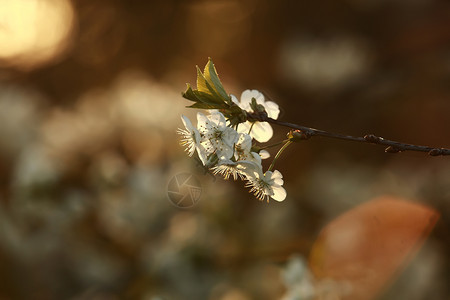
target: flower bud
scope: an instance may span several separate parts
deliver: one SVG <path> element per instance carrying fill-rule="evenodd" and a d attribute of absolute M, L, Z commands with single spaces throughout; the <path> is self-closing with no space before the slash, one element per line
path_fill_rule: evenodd
<path fill-rule="evenodd" d="M 287 137 L 290 141 L 295 142 L 299 142 L 303 140 L 306 140 L 310 138 L 310 135 L 305 132 L 304 132 L 300 130 L 291 130 L 287 135 Z"/>

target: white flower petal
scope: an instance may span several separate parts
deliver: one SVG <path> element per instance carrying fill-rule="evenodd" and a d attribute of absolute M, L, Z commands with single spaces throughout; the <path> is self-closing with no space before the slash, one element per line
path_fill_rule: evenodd
<path fill-rule="evenodd" d="M 266 159 L 270 157 L 270 153 L 269 152 L 265 150 L 261 150 L 259 153 L 260 158 L 262 159 Z"/>
<path fill-rule="evenodd" d="M 237 132 L 232 128 L 228 127 L 225 127 L 225 128 L 222 135 L 222 140 L 227 146 L 231 147 L 235 146 L 234 145 L 237 141 L 239 137 Z"/>
<path fill-rule="evenodd" d="M 287 194 L 284 188 L 280 186 L 274 186 L 272 187 L 273 193 L 274 194 L 270 197 L 277 201 L 281 202 L 281 201 L 285 200 Z"/>
<path fill-rule="evenodd" d="M 205 166 L 207 162 L 207 158 L 208 154 L 205 148 L 202 144 L 198 144 L 196 148 L 197 152 L 199 158 L 203 164 Z"/>
<path fill-rule="evenodd" d="M 233 155 L 233 150 L 232 148 L 225 145 L 220 149 L 217 149 L 217 156 L 223 159 L 230 159 Z"/>
<path fill-rule="evenodd" d="M 273 119 L 277 119 L 280 111 L 279 108 L 279 107 L 275 102 L 271 101 L 267 101 L 263 104 L 264 106 L 266 111 L 269 117 Z"/>
<path fill-rule="evenodd" d="M 269 123 L 265 122 L 255 122 L 252 128 L 250 135 L 254 138 L 259 142 L 263 143 L 269 141 L 273 135 L 273 131 L 271 126 Z"/>
<path fill-rule="evenodd" d="M 248 122 L 240 123 L 238 126 L 238 130 L 237 128 L 238 133 L 243 133 L 248 134 L 252 123 L 251 123 L 247 121 Z"/>
<path fill-rule="evenodd" d="M 247 160 L 248 158 L 252 158 L 251 153 L 250 155 L 252 143 L 252 139 L 248 134 L 244 133 L 239 133 L 239 136 L 237 141 L 235 145 L 235 150 L 234 155 L 236 160 Z"/>
<path fill-rule="evenodd" d="M 280 185 L 280 186 L 284 184 L 284 180 L 280 178 L 276 178 L 274 179 L 273 180 L 274 184 L 279 185 Z"/>
<path fill-rule="evenodd" d="M 181 138 L 180 144 L 185 147 L 185 151 L 187 152 L 189 156 L 192 156 L 194 153 L 198 144 L 201 142 L 201 138 L 200 134 L 197 129 L 193 126 L 190 120 L 190 119 L 183 115 L 181 117 L 183 123 L 186 128 L 187 129 L 178 129 L 178 134 L 182 135 L 182 140 Z"/>
<path fill-rule="evenodd" d="M 279 186 L 283 185 L 284 182 L 282 178 L 283 178 L 282 174 L 277 170 L 276 170 L 272 173 L 271 180 L 277 185 L 281 185 Z"/>
<path fill-rule="evenodd" d="M 189 118 L 183 115 L 182 114 L 181 118 L 184 125 L 186 129 L 187 129 L 192 132 L 192 131 L 195 127 L 192 124 Z"/>
<path fill-rule="evenodd" d="M 250 151 L 252 144 L 252 140 L 251 136 L 246 133 L 240 133 L 239 136 L 239 138 L 237 142 L 237 145 L 239 145 L 239 147 L 245 151 L 250 152 Z"/>
<path fill-rule="evenodd" d="M 197 114 L 197 127 L 199 131 L 203 132 L 207 130 L 211 127 L 209 123 L 210 123 L 207 117 L 203 114 L 199 112 Z"/>
<path fill-rule="evenodd" d="M 277 170 L 275 170 L 272 174 L 271 179 L 280 178 L 280 179 L 283 178 L 282 173 Z"/>
<path fill-rule="evenodd" d="M 243 171 L 241 172 L 246 175 L 248 181 L 249 180 L 255 180 L 262 177 L 262 165 L 252 161 L 239 161 L 238 164 L 239 168 Z"/>
<path fill-rule="evenodd" d="M 231 94 L 230 96 L 233 103 L 239 106 L 240 108 L 240 103 L 236 96 L 235 96 Z"/>
<path fill-rule="evenodd" d="M 240 104 L 241 109 L 251 112 L 253 111 L 250 106 L 252 98 L 254 98 L 258 101 L 264 101 L 264 97 L 259 91 L 255 90 L 245 90 L 241 95 L 241 106 Z"/>
<path fill-rule="evenodd" d="M 213 153 L 215 149 L 213 145 L 210 140 L 205 139 L 203 140 L 202 140 L 200 144 L 204 150 L 204 152 L 208 154 L 208 155 Z"/>
<path fill-rule="evenodd" d="M 255 98 L 258 104 L 262 101 L 263 103 L 264 101 L 264 95 L 260 92 L 257 90 L 246 90 L 242 93 L 241 98 L 241 102 L 248 103 L 246 102 L 250 103 L 252 98 Z"/>
<path fill-rule="evenodd" d="M 221 113 L 218 111 L 213 111 L 208 117 L 209 120 L 214 123 L 217 127 L 221 128 L 226 126 L 226 120 L 222 113 Z"/>
<path fill-rule="evenodd" d="M 199 132 L 196 128 L 193 128 L 193 134 L 194 134 L 193 138 L 195 143 L 198 144 L 201 142 L 201 136 Z"/>
<path fill-rule="evenodd" d="M 251 152 L 251 154 L 253 158 L 252 162 L 253 161 L 254 161 L 259 164 L 261 164 L 262 160 L 261 156 L 257 153 L 255 152 Z"/>

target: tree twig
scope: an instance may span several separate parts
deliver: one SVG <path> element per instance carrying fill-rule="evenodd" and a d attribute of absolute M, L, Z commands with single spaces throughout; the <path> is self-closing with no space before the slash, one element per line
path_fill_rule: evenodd
<path fill-rule="evenodd" d="M 319 136 L 343 140 L 375 144 L 385 146 L 385 152 L 392 153 L 396 153 L 404 151 L 412 151 L 427 152 L 430 156 L 450 155 L 450 149 L 446 148 L 440 148 L 410 144 L 385 139 L 381 137 L 372 134 L 368 134 L 362 137 L 357 137 L 348 135 L 344 135 L 308 127 L 286 122 L 280 121 L 270 118 L 264 113 L 249 113 L 247 117 L 251 120 L 265 122 L 286 127 L 300 131 L 304 138 L 305 139 L 315 136 Z"/>

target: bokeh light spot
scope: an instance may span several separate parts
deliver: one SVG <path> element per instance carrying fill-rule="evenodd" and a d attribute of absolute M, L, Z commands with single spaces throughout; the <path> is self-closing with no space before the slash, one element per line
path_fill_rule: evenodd
<path fill-rule="evenodd" d="M 68 40 L 73 28 L 74 18 L 73 8 L 68 0 L 1 0 L 0 19 L 0 66 L 14 66 L 27 69 L 41 65 L 57 57 L 66 48 Z"/>

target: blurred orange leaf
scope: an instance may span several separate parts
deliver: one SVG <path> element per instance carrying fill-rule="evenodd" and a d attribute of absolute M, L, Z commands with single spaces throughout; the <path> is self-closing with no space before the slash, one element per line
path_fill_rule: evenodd
<path fill-rule="evenodd" d="M 331 279 L 349 284 L 350 288 L 344 299 L 372 299 L 380 293 L 387 283 L 394 279 L 394 275 L 400 271 L 418 250 L 439 218 L 439 213 L 431 208 L 421 204 L 409 202 L 395 197 L 384 196 L 365 203 L 347 212 L 331 222 L 322 230 L 312 248 L 310 258 L 311 270 L 317 279 Z"/>

